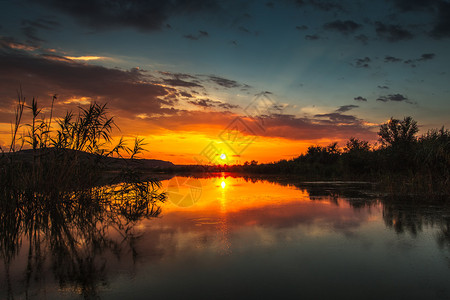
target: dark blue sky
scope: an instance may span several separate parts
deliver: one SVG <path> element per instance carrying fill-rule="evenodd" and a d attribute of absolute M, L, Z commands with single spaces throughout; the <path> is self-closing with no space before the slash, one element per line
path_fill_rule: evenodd
<path fill-rule="evenodd" d="M 374 139 L 377 126 L 393 116 L 399 118 L 410 115 L 417 120 L 424 130 L 432 127 L 449 126 L 450 100 L 450 2 L 443 0 L 339 1 L 317 0 L 252 1 L 175 0 L 169 1 L 69 0 L 1 1 L 0 5 L 0 92 L 2 107 L 0 122 L 9 122 L 8 108 L 13 102 L 17 87 L 21 84 L 27 95 L 42 97 L 57 93 L 62 104 L 82 103 L 94 100 L 109 102 L 113 110 L 125 118 L 143 120 L 151 124 L 157 120 L 165 130 L 177 130 L 173 124 L 184 120 L 193 126 L 192 114 L 220 126 L 227 123 L 214 116 L 220 113 L 240 115 L 258 92 L 267 91 L 283 110 L 270 116 L 275 128 L 268 136 L 300 140 L 326 139 L 327 125 L 334 129 L 328 138 L 343 138 L 350 134 Z M 310 136 L 294 133 L 299 130 L 311 132 Z"/>

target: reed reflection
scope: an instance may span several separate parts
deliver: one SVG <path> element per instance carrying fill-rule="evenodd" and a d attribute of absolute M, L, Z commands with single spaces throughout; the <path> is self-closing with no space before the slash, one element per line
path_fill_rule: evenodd
<path fill-rule="evenodd" d="M 75 191 L 47 194 L 3 189 L 0 200 L 0 251 L 4 266 L 7 291 L 6 299 L 23 298 L 28 299 L 38 290 L 45 288 L 45 273 L 47 268 L 51 270 L 60 290 L 74 292 L 81 295 L 86 299 L 96 298 L 100 287 L 106 287 L 108 283 L 107 264 L 107 256 L 120 257 L 130 252 L 134 261 L 137 252 L 135 245 L 139 235 L 134 229 L 137 222 L 158 216 L 161 212 L 160 203 L 165 201 L 165 194 L 159 191 L 160 185 L 156 180 L 147 182 L 130 182 Z M 21 266 L 20 260 L 26 261 L 25 265 Z M 26 283 L 21 286 L 17 285 L 22 281 Z"/>

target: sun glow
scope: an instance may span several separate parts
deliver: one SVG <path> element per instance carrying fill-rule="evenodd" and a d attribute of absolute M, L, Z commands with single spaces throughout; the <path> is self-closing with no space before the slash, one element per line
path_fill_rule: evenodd
<path fill-rule="evenodd" d="M 223 161 L 224 160 L 228 157 L 223 153 L 220 155 L 220 157 Z"/>
<path fill-rule="evenodd" d="M 223 180 L 220 185 L 221 185 L 221 186 L 223 190 L 226 186 L 226 182 Z"/>

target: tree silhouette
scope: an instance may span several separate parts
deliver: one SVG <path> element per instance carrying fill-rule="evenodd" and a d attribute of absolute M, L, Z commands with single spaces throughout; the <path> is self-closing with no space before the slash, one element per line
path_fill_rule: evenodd
<path fill-rule="evenodd" d="M 408 144 L 417 140 L 416 135 L 418 130 L 417 122 L 411 118 L 413 117 L 408 116 L 401 121 L 392 117 L 388 122 L 380 126 L 378 134 L 383 145 L 388 146 L 394 146 L 400 144 Z"/>

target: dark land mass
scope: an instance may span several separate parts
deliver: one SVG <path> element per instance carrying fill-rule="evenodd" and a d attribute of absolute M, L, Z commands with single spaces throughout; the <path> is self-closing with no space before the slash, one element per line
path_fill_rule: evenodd
<path fill-rule="evenodd" d="M 128 166 L 132 166 L 144 170 L 154 170 L 156 171 L 164 169 L 177 168 L 172 162 L 154 159 L 142 159 L 136 158 L 130 159 L 118 157 L 113 157 L 94 154 L 77 150 L 56 148 L 42 148 L 34 150 L 30 149 L 3 154 L 7 157 L 12 156 L 16 159 L 28 164 L 32 164 L 35 159 L 43 159 L 66 156 L 74 159 L 76 158 L 79 164 L 90 164 L 94 162 L 102 165 L 106 171 L 113 171 L 120 170 Z"/>

